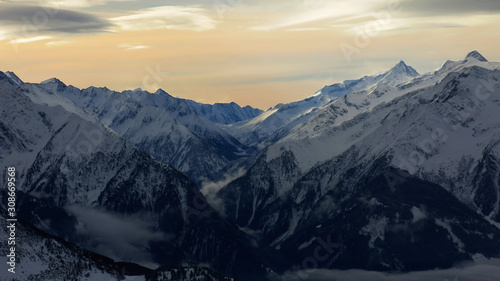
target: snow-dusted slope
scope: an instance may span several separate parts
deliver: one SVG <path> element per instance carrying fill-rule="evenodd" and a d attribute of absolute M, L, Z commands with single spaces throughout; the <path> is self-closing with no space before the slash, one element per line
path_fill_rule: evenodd
<path fill-rule="evenodd" d="M 46 231 L 85 247 L 118 259 L 146 264 L 170 264 L 174 265 L 206 263 L 226 274 L 241 276 L 255 271 L 256 277 L 263 270 L 249 239 L 210 207 L 196 186 L 174 168 L 154 160 L 139 148 L 123 139 L 96 121 L 95 117 L 74 106 L 62 97 L 35 87 L 21 87 L 0 71 L 0 96 L 3 101 L 0 111 L 0 170 L 5 171 L 7 166 L 16 167 L 18 174 L 17 179 L 19 210 L 19 217 Z M 5 186 L 5 177 L 1 177 L 0 185 Z"/>
<path fill-rule="evenodd" d="M 53 78 L 38 84 L 23 85 L 24 87 L 30 89 L 34 92 L 45 90 L 73 101 L 79 107 L 86 110 L 98 118 L 104 124 L 122 136 L 146 151 L 156 159 L 169 164 L 184 173 L 191 179 L 198 182 L 206 178 L 210 179 L 232 161 L 239 158 L 238 154 L 244 147 L 234 138 L 191 108 L 186 101 L 172 97 L 162 90 L 159 90 L 153 94 L 139 90 L 118 93 L 105 88 L 98 88 L 92 87 L 81 90 L 71 86 L 67 86 L 59 80 Z"/>
<path fill-rule="evenodd" d="M 388 71 L 374 76 L 366 76 L 357 80 L 349 80 L 329 86 L 326 86 L 307 99 L 287 104 L 281 104 L 250 120 L 226 126 L 225 128 L 243 143 L 250 145 L 257 144 L 264 141 L 275 140 L 279 138 L 292 127 L 305 121 L 318 113 L 321 108 L 343 96 L 349 93 L 356 92 L 360 92 L 364 95 L 371 92 L 396 86 L 408 81 L 420 75 L 412 68 L 401 61 Z M 274 134 L 280 130 L 277 135 Z"/>
<path fill-rule="evenodd" d="M 332 250 L 322 267 L 341 267 L 355 264 L 360 267 L 382 269 L 410 269 L 441 266 L 450 266 L 428 256 L 439 256 L 441 251 L 449 251 L 450 257 L 447 262 L 468 259 L 477 251 L 489 255 L 498 256 L 498 228 L 490 224 L 489 220 L 500 222 L 499 204 L 500 200 L 500 90 L 500 72 L 498 63 L 490 63 L 470 55 L 464 61 L 445 63 L 441 69 L 398 86 L 380 85 L 370 91 L 349 93 L 326 106 L 313 117 L 293 128 L 278 141 L 264 150 L 247 173 L 221 190 L 219 195 L 225 203 L 226 215 L 237 224 L 255 234 L 260 240 L 291 256 L 298 256 L 297 262 L 314 254 L 314 237 L 325 239 L 331 233 L 343 250 Z M 444 233 L 433 235 L 436 239 L 443 239 L 442 245 L 427 249 L 427 253 L 408 259 L 401 257 L 400 247 L 411 248 L 410 239 L 425 240 L 432 231 Z M 423 213 L 428 220 L 423 233 L 411 226 L 412 220 L 418 221 Z M 489 229 L 494 236 L 468 237 L 457 233 L 472 233 L 479 229 Z M 409 173 L 397 177 L 396 184 L 384 183 L 384 178 L 402 170 Z M 397 227 L 411 236 L 398 242 L 392 235 Z M 400 186 L 403 193 L 390 195 Z M 448 205 L 450 209 L 437 210 L 442 205 Z M 366 256 L 371 258 L 355 260 L 356 256 Z M 452 243 L 445 244 L 446 237 L 450 237 Z M 421 193 L 413 189 L 421 187 Z M 496 248 L 492 253 L 488 247 Z"/>
<path fill-rule="evenodd" d="M 316 164 L 327 160 L 343 152 L 360 139 L 383 125 L 374 120 L 381 121 L 384 116 L 380 115 L 378 119 L 374 118 L 376 111 L 380 113 L 381 109 L 373 110 L 376 106 L 393 102 L 397 98 L 414 96 L 418 93 L 418 98 L 425 94 L 419 92 L 431 93 L 437 89 L 436 83 L 444 84 L 443 79 L 453 80 L 455 76 L 470 75 L 468 68 L 476 66 L 488 70 L 494 70 L 500 68 L 500 64 L 480 61 L 468 55 L 465 60 L 445 63 L 442 68 L 433 73 L 419 77 L 408 83 L 400 85 L 399 87 L 379 86 L 368 92 L 352 92 L 336 100 L 324 108 L 315 116 L 291 129 L 283 138 L 269 147 L 266 154 L 268 159 L 272 159 L 285 149 L 290 148 L 297 159 L 302 171 L 306 171 Z M 487 83 L 483 81 L 482 74 L 477 74 L 471 85 L 465 85 L 469 82 L 462 82 L 472 97 L 479 90 L 479 97 L 483 91 L 485 95 L 495 90 L 494 82 L 496 78 L 491 77 L 492 81 Z M 450 114 L 458 114 L 447 118 L 460 118 L 460 114 L 470 114 L 467 110 L 472 101 L 462 100 L 455 101 L 457 109 L 449 109 Z M 376 125 L 369 128 L 367 124 L 363 124 L 363 128 L 351 128 L 353 136 L 346 133 L 341 133 L 343 128 L 354 122 L 354 116 L 361 120 L 367 118 L 365 123 L 372 122 Z M 479 107 L 484 104 L 476 102 L 473 109 L 480 112 Z M 495 122 L 495 118 L 490 118 L 486 116 L 484 122 Z M 444 92 L 457 90 L 450 86 L 450 89 L 440 89 Z M 435 118 L 443 120 L 440 111 Z M 407 98 L 398 100 L 407 103 Z M 465 74 L 451 74 L 455 72 Z M 380 108 L 389 108 L 385 106 Z M 293 148 L 296 143 L 297 147 Z M 480 101 L 477 97 L 476 101 Z"/>
<path fill-rule="evenodd" d="M 184 100 L 187 104 L 191 106 L 197 113 L 205 117 L 212 122 L 216 124 L 231 124 L 246 120 L 251 119 L 261 114 L 263 111 L 259 109 L 248 106 L 242 107 L 233 102 L 229 103 L 204 104 L 189 100 Z"/>

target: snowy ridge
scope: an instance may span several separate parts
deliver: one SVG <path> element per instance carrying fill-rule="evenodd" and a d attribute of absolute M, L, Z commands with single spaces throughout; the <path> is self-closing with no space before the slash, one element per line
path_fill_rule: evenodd
<path fill-rule="evenodd" d="M 14 73 L 10 71 L 8 71 L 4 73 L 8 78 L 10 78 L 11 81 L 18 85 L 21 85 L 25 83 Z"/>
<path fill-rule="evenodd" d="M 239 158 L 239 153 L 245 149 L 237 140 L 204 117 L 200 115 L 183 100 L 172 97 L 161 89 L 152 94 L 138 89 L 133 91 L 115 92 L 105 88 L 98 88 L 92 87 L 81 90 L 71 86 L 67 86 L 57 79 L 49 79 L 37 85 L 32 83 L 29 87 L 43 89 L 55 95 L 69 99 L 75 104 L 93 115 L 118 134 L 145 150 L 156 159 L 169 164 L 187 175 L 194 181 L 198 182 L 211 177 L 235 160 Z M 199 165 L 201 159 L 203 165 Z"/>
<path fill-rule="evenodd" d="M 200 103 L 190 100 L 184 100 L 187 104 L 191 106 L 197 113 L 205 117 L 212 122 L 216 124 L 231 124 L 246 120 L 251 119 L 261 114 L 263 111 L 259 109 L 253 108 L 249 106 L 241 107 L 237 104 L 233 102 L 229 103 L 225 103 L 205 104 Z"/>
<path fill-rule="evenodd" d="M 491 70 L 497 69 L 500 65 L 499 63 L 490 63 L 468 58 L 468 59 L 461 61 L 447 63 L 432 75 L 426 75 L 419 77 L 408 83 L 400 85 L 399 87 L 392 87 L 385 85 L 380 85 L 370 91 L 352 92 L 334 101 L 323 109 L 315 116 L 296 126 L 280 140 L 268 148 L 267 156 L 269 160 L 277 156 L 284 147 L 291 148 L 298 160 L 303 171 L 308 170 L 319 162 L 322 162 L 335 156 L 344 151 L 356 142 L 359 138 L 350 136 L 346 139 L 347 135 L 339 136 L 336 140 L 334 146 L 327 150 L 321 149 L 327 144 L 322 141 L 332 140 L 331 131 L 338 131 L 341 124 L 352 119 L 356 116 L 363 113 L 368 113 L 374 108 L 379 105 L 390 102 L 397 98 L 426 89 L 441 81 L 451 73 L 456 72 L 461 72 L 465 69 L 475 66 L 484 67 Z M 367 135 L 370 131 L 366 130 L 359 130 L 359 134 Z M 294 149 L 292 148 L 292 143 L 296 143 L 301 147 Z M 303 146 L 319 148 L 319 150 L 309 150 Z M 361 114 L 358 118 L 362 118 Z"/>
<path fill-rule="evenodd" d="M 319 110 L 325 106 L 349 93 L 358 92 L 371 91 L 375 87 L 383 85 L 396 86 L 409 81 L 415 77 L 419 76 L 418 72 L 401 61 L 388 71 L 384 73 L 372 76 L 366 76 L 357 80 L 349 80 L 329 86 L 326 86 L 307 99 L 283 105 L 278 105 L 259 116 L 251 120 L 226 126 L 227 131 L 231 133 L 243 143 L 250 145 L 277 139 L 292 127 L 318 114 Z"/>

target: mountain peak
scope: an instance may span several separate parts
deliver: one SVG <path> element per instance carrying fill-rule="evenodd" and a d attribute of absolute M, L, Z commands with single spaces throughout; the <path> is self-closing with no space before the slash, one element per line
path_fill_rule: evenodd
<path fill-rule="evenodd" d="M 14 82 L 18 85 L 20 85 L 24 83 L 14 72 L 9 71 L 5 72 L 6 73 L 4 74 L 8 77 Z"/>
<path fill-rule="evenodd" d="M 410 76 L 414 77 L 419 76 L 419 74 L 415 69 L 410 66 L 409 66 L 402 60 L 393 67 L 391 69 L 389 72 L 404 73 L 405 73 Z"/>
<path fill-rule="evenodd" d="M 471 52 L 466 56 L 466 59 L 470 58 L 474 58 L 480 61 L 487 62 L 489 61 L 477 51 L 475 50 Z"/>
<path fill-rule="evenodd" d="M 67 85 L 60 80 L 56 78 L 51 78 L 44 81 L 39 84 L 40 85 L 46 89 L 56 92 L 64 91 L 67 87 Z"/>
<path fill-rule="evenodd" d="M 407 66 L 407 65 L 403 60 L 399 60 L 401 61 L 397 64 L 395 65 L 398 66 Z"/>
<path fill-rule="evenodd" d="M 17 77 L 14 73 L 9 71 L 5 72 L 0 71 L 0 80 L 5 80 L 10 84 L 14 86 L 18 86 L 24 83 L 21 79 Z"/>
<path fill-rule="evenodd" d="M 414 68 L 408 65 L 402 60 L 401 60 L 392 68 L 391 68 L 390 72 L 402 72 L 414 77 L 420 75 Z"/>
<path fill-rule="evenodd" d="M 51 78 L 41 82 L 40 84 L 56 84 L 61 85 L 61 84 L 65 86 L 66 86 L 62 81 L 56 78 Z"/>
<path fill-rule="evenodd" d="M 170 95 L 162 89 L 161 88 L 157 90 L 154 94 L 162 96 L 171 97 L 171 95 Z"/>

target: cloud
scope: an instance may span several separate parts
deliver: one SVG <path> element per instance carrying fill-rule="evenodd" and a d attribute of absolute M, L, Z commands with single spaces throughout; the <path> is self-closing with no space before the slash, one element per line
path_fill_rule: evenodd
<path fill-rule="evenodd" d="M 142 30 L 165 29 L 190 30 L 201 31 L 215 28 L 217 23 L 215 20 L 206 15 L 206 10 L 201 8 L 195 7 L 169 6 L 162 6 L 158 7 L 141 10 L 131 15 L 123 16 L 110 19 L 124 30 Z"/>
<path fill-rule="evenodd" d="M 370 34 L 374 37 L 389 31 L 393 34 L 406 32 L 414 30 L 437 29 L 448 29 L 461 28 L 480 25 L 488 23 L 490 19 L 487 17 L 476 18 L 473 16 L 468 16 L 464 15 L 459 17 L 455 16 L 427 17 L 393 17 L 387 20 L 370 16 L 372 17 L 360 17 L 354 20 L 345 21 L 341 21 L 331 26 L 341 29 L 346 33 L 356 35 L 364 33 L 366 34 Z"/>
<path fill-rule="evenodd" d="M 383 1 L 375 0 L 368 0 L 357 3 L 355 2 L 357 1 L 340 0 L 336 1 L 319 1 L 313 5 L 311 1 L 306 1 L 302 4 L 290 5 L 289 10 L 287 14 L 291 14 L 291 16 L 282 17 L 272 22 L 257 26 L 252 27 L 253 30 L 269 30 L 297 26 L 302 26 L 327 20 L 341 19 L 365 13 L 381 7 Z M 277 1 L 275 4 L 280 5 Z"/>
<path fill-rule="evenodd" d="M 108 21 L 87 13 L 38 6 L 12 5 L 7 4 L 0 6 L 0 39 L 16 39 L 21 38 L 30 43 L 30 38 L 37 38 L 44 37 L 48 39 L 65 35 L 72 34 L 95 33 L 108 31 L 112 24 Z"/>
<path fill-rule="evenodd" d="M 14 44 L 18 44 L 29 43 L 38 41 L 47 40 L 53 38 L 50 36 L 33 36 L 35 37 L 23 38 L 16 39 L 9 41 Z"/>
<path fill-rule="evenodd" d="M 231 182 L 243 176 L 247 172 L 241 168 L 233 174 L 226 175 L 222 180 L 216 182 L 206 181 L 202 182 L 200 191 L 205 197 L 207 201 L 219 214 L 225 216 L 224 203 L 221 198 L 217 197 L 217 192 L 227 185 Z"/>
<path fill-rule="evenodd" d="M 217 84 L 218 85 L 249 85 L 270 83 L 283 82 L 290 82 L 306 80 L 330 78 L 332 76 L 332 72 L 316 72 L 307 74 L 294 73 L 275 75 L 268 75 L 265 77 L 246 77 L 242 79 L 234 79 L 231 81 L 226 82 Z"/>
<path fill-rule="evenodd" d="M 138 50 L 152 48 L 152 46 L 145 45 L 131 44 L 126 43 L 124 44 L 119 44 L 118 47 L 127 51 Z"/>
<path fill-rule="evenodd" d="M 57 8 L 81 8 L 97 6 L 104 5 L 110 2 L 116 2 L 133 1 L 131 0 L 47 0 L 49 1 L 44 1 L 44 5 Z M 25 4 L 29 4 L 34 5 L 39 4 L 43 1 L 38 0 L 23 0 L 19 1 L 15 0 L 9 1 L 0 1 L 0 3 L 4 2 L 8 3 Z"/>
<path fill-rule="evenodd" d="M 314 270 L 302 271 L 283 275 L 282 281 L 302 280 L 307 281 L 329 281 L 333 280 L 352 281 L 441 281 L 496 281 L 500 275 L 500 260 L 496 259 L 488 260 L 483 259 L 482 261 L 476 263 L 449 269 L 421 271 L 405 273 L 389 273 L 359 270 Z"/>
<path fill-rule="evenodd" d="M 138 217 L 122 217 L 112 213 L 100 210 L 78 206 L 75 205 L 67 208 L 69 212 L 75 215 L 80 223 L 76 228 L 79 235 L 88 242 L 87 248 L 103 255 L 116 259 L 130 261 L 146 265 L 152 264 L 152 258 L 150 253 L 149 244 L 152 241 L 159 241 L 169 239 L 163 233 L 153 230 L 154 226 L 149 223 L 146 219 Z"/>
<path fill-rule="evenodd" d="M 202 182 L 202 186 L 200 190 L 203 195 L 207 195 L 212 193 L 216 193 L 225 186 L 236 179 L 242 177 L 246 172 L 247 171 L 241 168 L 233 174 L 231 175 L 227 175 L 221 180 L 216 182 L 206 181 Z"/>
<path fill-rule="evenodd" d="M 389 16 L 388 20 L 398 20 L 402 22 L 409 20 L 411 21 L 404 25 L 411 29 L 416 28 L 410 24 L 417 22 L 424 27 L 427 20 L 432 20 L 437 28 L 446 27 L 459 27 L 454 24 L 463 16 L 467 17 L 466 26 L 474 25 L 478 20 L 474 18 L 478 15 L 490 15 L 500 13 L 500 0 L 480 0 L 476 1 L 462 0 L 442 0 L 438 1 L 432 0 L 369 0 L 365 1 L 357 0 L 320 1 L 304 0 L 298 3 L 290 2 L 286 5 L 282 5 L 282 13 L 278 13 L 269 20 L 265 19 L 258 25 L 251 26 L 252 30 L 269 30 L 285 28 L 293 28 L 297 30 L 339 27 L 343 25 L 331 25 L 342 21 L 357 18 L 361 21 L 366 20 L 372 20 L 375 15 L 383 13 Z M 273 5 L 279 5 L 277 1 L 269 1 L 267 4 L 263 3 L 269 11 Z M 447 23 L 448 18 L 452 24 Z"/>
<path fill-rule="evenodd" d="M 74 43 L 74 41 L 66 40 L 61 40 L 57 41 L 54 41 L 48 42 L 44 45 L 49 46 L 58 46 L 70 44 Z"/>
<path fill-rule="evenodd" d="M 481 13 L 483 14 L 500 13 L 500 1 L 496 0 L 477 0 L 473 1 L 467 0 L 441 0 L 437 1 L 433 0 L 404 0 L 401 4 L 405 12 L 416 13 L 422 16 L 458 15 L 459 14 L 476 14 Z"/>
<path fill-rule="evenodd" d="M 53 1 L 48 1 L 48 5 L 49 4 L 65 7 L 90 7 L 95 6 L 104 5 L 109 2 L 116 2 L 131 1 L 129 0 L 51 0 Z"/>

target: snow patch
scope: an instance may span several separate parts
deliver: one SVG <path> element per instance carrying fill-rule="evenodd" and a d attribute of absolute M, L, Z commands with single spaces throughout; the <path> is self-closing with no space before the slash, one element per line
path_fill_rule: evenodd
<path fill-rule="evenodd" d="M 413 216 L 412 223 L 415 223 L 421 220 L 426 218 L 427 216 L 421 209 L 415 206 L 414 205 L 411 209 L 411 211 Z"/>
<path fill-rule="evenodd" d="M 385 230 L 388 224 L 389 220 L 388 218 L 384 217 L 371 217 L 369 223 L 362 228 L 359 233 L 360 234 L 370 236 L 369 245 L 370 248 L 375 248 L 374 243 L 377 239 L 385 240 Z"/>

